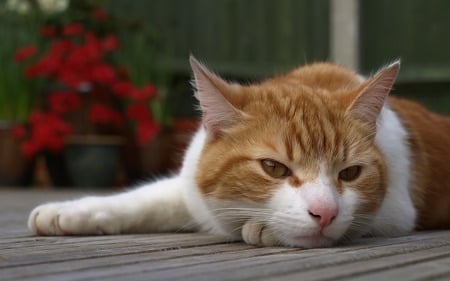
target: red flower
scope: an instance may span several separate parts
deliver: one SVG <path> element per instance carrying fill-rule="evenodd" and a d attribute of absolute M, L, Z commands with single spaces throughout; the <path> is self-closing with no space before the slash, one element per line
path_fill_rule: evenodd
<path fill-rule="evenodd" d="M 52 92 L 46 96 L 47 107 L 45 111 L 34 111 L 30 114 L 27 126 L 14 128 L 11 132 L 14 136 L 22 141 L 22 150 L 25 155 L 31 156 L 43 150 L 60 151 L 63 147 L 65 138 L 72 133 L 72 126 L 61 119 L 63 115 L 74 110 L 79 110 L 81 106 L 80 96 L 75 91 L 82 91 L 92 96 L 94 100 L 90 103 L 86 117 L 90 123 L 116 126 L 119 129 L 123 128 L 126 120 L 132 121 L 139 144 L 147 144 L 159 130 L 159 125 L 152 120 L 151 110 L 148 106 L 148 101 L 157 95 L 156 88 L 151 84 L 146 84 L 141 87 L 134 86 L 129 80 L 127 68 L 110 63 L 113 53 L 120 47 L 117 37 L 113 34 L 102 37 L 78 23 L 71 23 L 61 27 L 50 25 L 41 26 L 40 34 L 48 39 L 47 50 L 33 63 L 25 67 L 24 74 L 28 78 L 44 77 L 49 88 L 64 89 L 59 92 Z M 28 46 L 14 53 L 14 59 L 20 63 L 37 52 L 36 46 Z M 94 20 L 105 20 L 108 16 L 103 10 L 93 9 L 91 15 Z M 126 105 L 131 104 L 122 111 L 116 111 L 114 105 Z"/>
<path fill-rule="evenodd" d="M 52 112 L 59 115 L 75 110 L 79 108 L 81 102 L 79 97 L 77 94 L 73 93 L 57 92 L 52 92 L 48 97 L 48 101 L 51 112 Z"/>
<path fill-rule="evenodd" d="M 33 111 L 29 119 L 30 125 L 30 139 L 23 142 L 21 147 L 23 155 L 30 157 L 42 150 L 48 150 L 58 152 L 63 148 L 65 138 L 72 133 L 72 127 L 67 123 L 60 119 L 58 116 L 51 113 L 46 113 L 39 111 Z"/>
<path fill-rule="evenodd" d="M 54 152 L 58 152 L 62 150 L 64 143 L 65 138 L 72 133 L 72 127 L 67 123 L 62 120 L 57 116 L 51 113 L 47 114 L 43 113 L 40 117 L 43 119 L 42 122 L 32 124 L 32 140 L 34 140 L 36 145 L 42 150 L 49 150 Z"/>
<path fill-rule="evenodd" d="M 156 135 L 159 131 L 160 130 L 160 126 L 156 123 L 152 121 L 149 121 L 145 122 L 138 122 L 136 125 L 136 136 L 137 140 L 140 145 L 144 145 L 151 141 Z"/>
<path fill-rule="evenodd" d="M 85 78 L 80 76 L 77 72 L 72 71 L 67 67 L 62 67 L 57 74 L 58 80 L 70 88 L 77 90 L 82 82 L 85 82 Z"/>
<path fill-rule="evenodd" d="M 37 52 L 37 47 L 34 45 L 30 45 L 20 49 L 15 52 L 14 57 L 15 61 L 19 63 L 32 56 Z"/>
<path fill-rule="evenodd" d="M 64 26 L 62 31 L 63 35 L 68 36 L 74 36 L 78 35 L 82 33 L 83 29 L 82 25 L 77 23 L 71 23 Z"/>
<path fill-rule="evenodd" d="M 118 112 L 103 104 L 98 103 L 93 105 L 90 109 L 89 114 L 89 118 L 90 122 L 94 123 L 103 124 L 112 124 L 118 127 L 119 127 L 123 124 L 123 120 L 121 114 Z"/>
<path fill-rule="evenodd" d="M 33 140 L 27 140 L 29 141 L 24 141 L 21 145 L 21 149 L 22 153 L 25 157 L 30 158 L 34 156 L 35 154 L 39 152 L 40 148 Z"/>
<path fill-rule="evenodd" d="M 77 47 L 72 50 L 65 58 L 64 62 L 66 70 L 72 72 L 78 72 L 82 69 L 86 73 L 86 68 L 90 68 L 90 64 L 95 61 L 99 58 L 99 53 L 89 47 L 81 46 L 83 47 Z"/>
<path fill-rule="evenodd" d="M 145 84 L 142 88 L 138 89 L 135 90 L 131 92 L 130 97 L 132 99 L 136 102 L 145 102 L 156 96 L 156 88 L 151 84 Z"/>
<path fill-rule="evenodd" d="M 117 96 L 121 97 L 125 97 L 129 96 L 134 89 L 133 85 L 128 82 L 124 81 L 118 81 L 112 84 L 112 90 Z"/>
<path fill-rule="evenodd" d="M 99 8 L 94 8 L 91 13 L 92 18 L 96 20 L 101 21 L 106 20 L 108 16 L 107 13 L 103 10 Z"/>
<path fill-rule="evenodd" d="M 151 118 L 151 114 L 148 106 L 144 104 L 136 104 L 129 106 L 126 110 L 126 114 L 129 119 L 139 122 L 145 122 L 150 120 Z"/>
<path fill-rule="evenodd" d="M 61 64 L 61 60 L 60 56 L 50 53 L 43 56 L 33 65 L 28 67 L 25 71 L 26 76 L 29 78 L 33 78 L 33 77 L 38 75 L 43 76 L 49 76 L 55 73 L 59 68 Z"/>
<path fill-rule="evenodd" d="M 113 35 L 110 35 L 106 37 L 102 40 L 102 46 L 103 50 L 108 52 L 109 51 L 116 50 L 118 47 L 118 42 L 117 37 Z"/>
<path fill-rule="evenodd" d="M 100 64 L 93 66 L 91 74 L 94 81 L 101 83 L 106 85 L 113 82 L 115 79 L 115 73 L 114 69 L 110 66 L 105 64 Z"/>
<path fill-rule="evenodd" d="M 80 48 L 80 50 L 85 57 L 86 55 L 86 60 L 93 62 L 97 61 L 102 57 L 101 48 L 101 44 L 99 40 L 93 34 L 89 32 L 85 34 L 84 39 L 84 43 Z"/>
<path fill-rule="evenodd" d="M 69 40 L 65 39 L 63 40 L 59 40 L 54 42 L 50 45 L 49 52 L 53 54 L 54 55 L 61 55 L 69 51 L 73 48 L 73 43 Z"/>
<path fill-rule="evenodd" d="M 56 34 L 57 31 L 55 26 L 49 25 L 45 25 L 40 28 L 40 34 L 44 37 L 49 38 L 53 38 Z"/>

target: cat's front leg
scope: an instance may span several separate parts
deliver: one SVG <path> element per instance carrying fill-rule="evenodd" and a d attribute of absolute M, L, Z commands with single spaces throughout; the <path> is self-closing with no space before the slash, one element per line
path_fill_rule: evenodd
<path fill-rule="evenodd" d="M 134 190 L 116 195 L 101 197 L 87 197 L 72 201 L 48 203 L 37 207 L 30 213 L 28 224 L 30 230 L 39 235 L 78 235 L 101 234 L 137 233 L 188 230 L 195 228 L 184 202 L 181 190 L 183 183 L 182 179 L 174 177 L 143 186 Z"/>
<path fill-rule="evenodd" d="M 249 220 L 243 225 L 242 230 L 242 237 L 245 243 L 258 246 L 274 246 L 280 243 L 276 240 L 271 231 L 266 225 L 259 222 L 253 220 Z"/>

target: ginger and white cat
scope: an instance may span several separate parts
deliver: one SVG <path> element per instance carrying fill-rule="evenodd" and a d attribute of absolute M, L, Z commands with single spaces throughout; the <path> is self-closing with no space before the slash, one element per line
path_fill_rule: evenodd
<path fill-rule="evenodd" d="M 303 247 L 321 247 L 364 235 L 402 235 L 417 229 L 450 228 L 450 119 L 430 112 L 414 102 L 387 97 L 399 71 L 399 62 L 393 63 L 366 80 L 359 75 L 342 67 L 327 63 L 318 63 L 304 66 L 284 75 L 252 85 L 229 83 L 212 73 L 191 57 L 196 93 L 203 116 L 202 125 L 194 137 L 185 155 L 181 171 L 172 177 L 149 183 L 128 192 L 105 197 L 88 197 L 72 201 L 50 203 L 39 206 L 32 211 L 28 224 L 30 229 L 39 235 L 73 235 L 169 232 L 182 230 L 210 232 L 257 245 L 281 245 Z"/>

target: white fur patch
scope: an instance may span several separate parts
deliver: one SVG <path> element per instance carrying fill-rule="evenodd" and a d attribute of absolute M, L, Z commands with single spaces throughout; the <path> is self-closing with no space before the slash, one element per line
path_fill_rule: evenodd
<path fill-rule="evenodd" d="M 330 182 L 325 173 L 321 172 L 318 178 L 312 182 L 303 184 L 300 188 L 295 188 L 286 184 L 276 192 L 268 204 L 269 208 L 273 210 L 273 217 L 269 222 L 269 226 L 273 231 L 274 235 L 282 244 L 294 246 L 309 247 L 327 246 L 342 238 L 350 226 L 353 220 L 353 215 L 358 202 L 357 194 L 352 189 L 346 189 L 340 196 L 336 191 L 329 183 Z M 327 205 L 327 201 L 332 201 L 337 204 L 339 211 L 336 217 L 331 224 L 321 230 L 317 222 L 308 212 L 308 205 L 310 200 L 317 200 Z"/>
<path fill-rule="evenodd" d="M 388 170 L 388 180 L 387 193 L 383 202 L 374 219 L 371 233 L 377 235 L 401 235 L 412 231 L 415 225 L 416 213 L 411 197 L 410 182 L 411 173 L 410 170 L 410 152 L 406 142 L 407 132 L 394 112 L 386 105 L 385 105 L 378 119 L 377 128 L 377 132 L 375 140 L 376 144 L 384 155 Z"/>
<path fill-rule="evenodd" d="M 182 169 L 180 173 L 180 177 L 185 185 L 182 190 L 185 203 L 188 210 L 191 215 L 197 223 L 201 231 L 202 231 L 220 234 L 227 234 L 223 228 L 214 217 L 207 205 L 204 196 L 200 191 L 196 183 L 195 177 L 197 172 L 198 164 L 207 136 L 203 126 L 197 132 L 193 138 L 188 149 L 185 154 Z"/>

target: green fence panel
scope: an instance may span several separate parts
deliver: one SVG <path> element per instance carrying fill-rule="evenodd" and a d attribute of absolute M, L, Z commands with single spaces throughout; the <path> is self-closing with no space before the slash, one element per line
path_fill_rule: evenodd
<path fill-rule="evenodd" d="M 361 66 L 366 72 L 397 58 L 402 58 L 402 68 L 400 80 L 404 82 L 419 82 L 450 81 L 450 57 L 449 53 L 450 47 L 450 1 L 444 0 L 366 0 L 361 2 L 360 16 L 361 24 Z"/>
<path fill-rule="evenodd" d="M 235 76 L 251 77 L 269 75 L 292 67 L 307 62 L 327 59 L 329 51 L 329 0 L 219 0 L 215 1 L 207 0 L 163 0 L 141 1 L 123 1 L 117 0 L 113 2 L 115 8 L 128 9 L 137 14 L 149 25 L 153 25 L 165 47 L 165 53 L 158 59 L 160 66 L 176 71 L 188 72 L 188 56 L 192 53 L 199 59 L 212 66 L 215 70 Z"/>
<path fill-rule="evenodd" d="M 402 66 L 397 85 L 393 93 L 400 96 L 414 99 L 435 111 L 450 115 L 450 57 L 449 53 L 450 47 L 450 1 L 444 0 L 365 0 L 360 2 L 360 36 L 360 60 L 363 71 L 368 73 L 396 58 L 401 58 Z"/>

